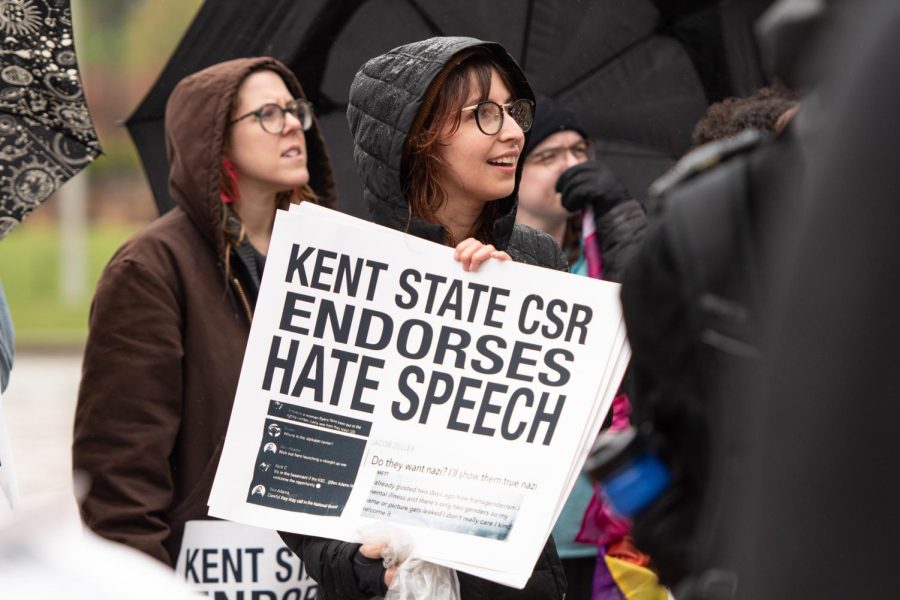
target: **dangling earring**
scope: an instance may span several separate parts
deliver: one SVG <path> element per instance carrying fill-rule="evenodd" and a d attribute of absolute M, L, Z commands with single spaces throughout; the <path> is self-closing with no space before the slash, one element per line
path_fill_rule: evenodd
<path fill-rule="evenodd" d="M 232 191 L 230 194 L 224 183 L 220 186 L 220 198 L 223 203 L 227 204 L 231 204 L 236 201 L 238 192 L 238 177 L 237 172 L 232 162 L 227 158 L 222 158 L 222 168 L 229 182 Z"/>

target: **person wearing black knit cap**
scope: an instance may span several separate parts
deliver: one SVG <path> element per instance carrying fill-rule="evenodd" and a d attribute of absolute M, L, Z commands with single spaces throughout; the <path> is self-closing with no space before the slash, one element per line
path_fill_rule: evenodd
<path fill-rule="evenodd" d="M 633 199 L 608 166 L 594 157 L 587 132 L 575 115 L 560 102 L 539 95 L 530 137 L 524 149 L 525 158 L 519 193 L 517 222 L 551 234 L 564 250 L 572 273 L 618 282 L 626 264 L 642 238 L 646 225 L 646 215 L 641 205 Z M 553 532 L 569 585 L 567 597 L 573 600 L 619 598 L 626 591 L 611 573 L 607 560 L 622 560 L 634 565 L 635 572 L 645 576 L 639 580 L 647 586 L 657 585 L 655 575 L 645 567 L 648 559 L 630 545 L 628 523 L 612 514 L 596 496 L 588 478 L 582 474 L 569 496 Z M 614 401 L 611 429 L 628 429 L 629 399 L 621 392 Z"/>
<path fill-rule="evenodd" d="M 625 265 L 642 238 L 646 225 L 646 216 L 640 203 L 633 199 L 608 166 L 594 157 L 586 131 L 575 115 L 560 102 L 548 97 L 538 96 L 532 132 L 524 151 L 525 159 L 519 194 L 517 222 L 546 232 L 553 236 L 567 254 L 571 272 L 618 282 Z"/>

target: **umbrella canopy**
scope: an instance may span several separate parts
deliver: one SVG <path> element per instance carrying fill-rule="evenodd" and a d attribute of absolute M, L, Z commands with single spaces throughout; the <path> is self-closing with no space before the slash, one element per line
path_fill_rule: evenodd
<path fill-rule="evenodd" d="M 151 91 L 126 123 L 142 157 L 161 214 L 172 205 L 167 192 L 168 168 L 162 127 L 166 99 L 177 82 L 186 75 L 214 63 L 235 57 L 268 54 L 280 59 L 296 72 L 316 110 L 332 155 L 341 208 L 362 217 L 366 213 L 352 155 L 352 142 L 344 116 L 349 86 L 358 68 L 368 59 L 405 43 L 437 35 L 465 35 L 501 43 L 516 57 L 537 92 L 560 99 L 577 113 L 590 134 L 599 140 L 599 152 L 638 196 L 688 148 L 692 128 L 710 102 L 726 95 L 750 93 L 764 82 L 752 40 L 752 22 L 771 0 L 749 0 L 745 2 L 638 0 L 508 0 L 501 2 L 422 0 L 273 0 L 251 3 L 240 0 L 218 0 L 204 4 Z"/>
<path fill-rule="evenodd" d="M 8 0 L 0 3 L 0 33 L 3 37 L 0 76 L 0 238 L 66 181 L 90 163 L 101 151 L 84 98 L 75 55 L 70 8 L 65 0 Z"/>

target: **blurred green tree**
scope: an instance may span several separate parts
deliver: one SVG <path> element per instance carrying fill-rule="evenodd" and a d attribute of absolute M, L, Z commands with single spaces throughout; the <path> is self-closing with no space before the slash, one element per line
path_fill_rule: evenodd
<path fill-rule="evenodd" d="M 91 168 L 91 178 L 128 177 L 137 176 L 140 169 L 135 150 L 125 130 L 117 125 L 132 112 L 160 72 L 202 3 L 202 0 L 72 0 L 76 47 L 88 102 L 105 153 Z"/>
<path fill-rule="evenodd" d="M 128 18 L 124 42 L 124 56 L 127 60 L 130 68 L 140 70 L 149 69 L 158 74 L 174 50 L 203 1 L 201 0 L 131 0 L 133 6 Z M 115 0 L 92 0 L 107 3 Z"/>

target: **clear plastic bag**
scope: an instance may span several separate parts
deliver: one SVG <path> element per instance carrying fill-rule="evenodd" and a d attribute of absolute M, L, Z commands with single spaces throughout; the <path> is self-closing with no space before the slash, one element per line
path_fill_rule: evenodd
<path fill-rule="evenodd" d="M 385 567 L 397 566 L 397 571 L 384 600 L 460 600 L 459 583 L 455 570 L 414 558 L 409 558 L 413 548 L 413 542 L 406 533 L 399 528 L 384 524 L 370 526 L 362 532 L 363 543 L 385 544 L 383 555 Z"/>

